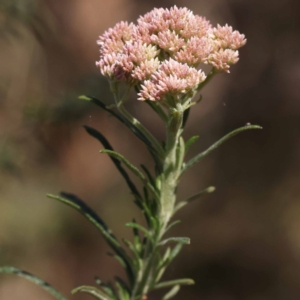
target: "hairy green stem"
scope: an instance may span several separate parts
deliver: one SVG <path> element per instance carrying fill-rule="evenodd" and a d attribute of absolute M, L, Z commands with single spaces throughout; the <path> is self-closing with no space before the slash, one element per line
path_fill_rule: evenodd
<path fill-rule="evenodd" d="M 155 278 L 154 277 L 157 265 L 156 258 L 157 260 L 161 240 L 167 230 L 169 221 L 173 214 L 176 197 L 176 193 L 175 193 L 182 164 L 182 157 L 180 157 L 180 166 L 178 166 L 178 162 L 177 149 L 180 144 L 180 136 L 182 131 L 181 129 L 184 109 L 179 103 L 174 109 L 170 110 L 167 127 L 167 135 L 163 165 L 163 171 L 159 179 L 161 183 L 160 187 L 159 208 L 158 214 L 159 226 L 159 230 L 152 230 L 153 237 L 152 242 L 148 239 L 145 255 L 143 259 L 143 267 L 139 277 L 136 282 L 131 296 L 131 300 L 139 300 L 153 288 Z"/>
<path fill-rule="evenodd" d="M 176 108 L 170 113 L 170 117 L 167 128 L 166 153 L 163 166 L 163 172 L 161 176 L 161 184 L 160 205 L 159 218 L 161 225 L 163 229 L 162 234 L 168 223 L 173 213 L 176 196 L 175 191 L 177 186 L 179 173 L 178 172 L 177 159 L 176 155 L 177 151 L 177 145 L 178 145 L 181 132 L 181 127 L 183 119 L 183 110 L 182 106 L 178 104 Z"/>

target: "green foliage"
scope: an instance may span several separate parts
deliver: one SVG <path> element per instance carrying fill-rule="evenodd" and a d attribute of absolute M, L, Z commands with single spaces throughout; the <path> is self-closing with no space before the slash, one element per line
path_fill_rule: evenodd
<path fill-rule="evenodd" d="M 220 146 L 229 139 L 237 134 L 246 130 L 258 129 L 262 129 L 262 127 L 261 126 L 253 125 L 246 125 L 246 126 L 239 128 L 231 132 L 223 137 L 211 146 L 208 149 L 197 155 L 192 159 L 188 162 L 187 162 L 183 168 L 182 173 L 183 173 L 191 167 L 197 163 L 203 158 L 205 157 Z"/>
<path fill-rule="evenodd" d="M 75 209 L 87 219 L 100 233 L 112 250 L 109 255 L 115 258 L 125 270 L 127 277 L 126 281 L 116 276 L 113 284 L 104 283 L 96 277 L 98 287 L 88 286 L 81 286 L 73 290 L 72 294 L 79 292 L 88 294 L 99 300 L 141 300 L 153 290 L 165 288 L 170 288 L 162 299 L 167 300 L 173 298 L 179 291 L 182 285 L 190 285 L 195 283 L 192 279 L 178 279 L 167 281 L 161 281 L 166 269 L 179 254 L 183 246 L 190 244 L 190 239 L 186 237 L 166 236 L 173 227 L 181 222 L 179 220 L 171 222 L 172 216 L 181 208 L 207 194 L 212 192 L 216 189 L 211 186 L 205 189 L 183 201 L 176 203 L 176 193 L 180 178 L 186 171 L 230 138 L 243 131 L 251 129 L 261 129 L 261 126 L 249 125 L 237 129 L 228 134 L 215 143 L 206 150 L 185 163 L 185 157 L 189 149 L 197 140 L 198 136 L 191 137 L 186 143 L 183 138 L 182 134 L 188 118 L 191 105 L 195 103 L 191 101 L 186 105 L 178 105 L 167 112 L 157 103 L 146 101 L 161 118 L 167 126 L 167 137 L 162 146 L 143 125 L 126 111 L 123 105 L 126 100 L 126 96 L 119 98 L 117 87 L 112 84 L 111 88 L 116 90 L 115 95 L 115 104 L 108 107 L 101 101 L 92 97 L 80 96 L 82 100 L 90 101 L 113 116 L 133 132 L 136 137 L 144 143 L 153 158 L 155 166 L 155 176 L 142 164 L 140 170 L 121 154 L 115 151 L 105 137 L 97 130 L 88 126 L 83 126 L 88 133 L 105 147 L 99 152 L 108 154 L 116 168 L 124 179 L 137 205 L 145 216 L 146 224 L 139 224 L 135 220 L 125 224 L 132 229 L 133 240 L 122 239 L 122 245 L 99 215 L 82 200 L 73 194 L 63 193 L 59 196 L 48 194 L 49 198 L 57 200 Z M 41 286 L 59 300 L 67 299 L 45 282 L 26 272 L 10 267 L 1 267 L 0 272 L 16 274 L 29 280 Z M 128 170 L 140 180 L 140 186 L 134 184 L 127 171 Z M 216 74 L 213 70 L 201 86 L 201 88 Z M 175 103 L 174 98 L 169 100 Z"/>
<path fill-rule="evenodd" d="M 73 292 L 70 293 L 74 294 L 78 292 L 81 292 L 89 294 L 95 298 L 95 299 L 106 300 L 116 299 L 117 298 L 112 298 L 107 294 L 105 292 L 98 289 L 94 287 L 90 286 L 81 286 L 71 291 Z"/>
<path fill-rule="evenodd" d="M 8 266 L 2 266 L 4 267 L 0 267 L 0 273 L 10 274 L 14 274 L 27 280 L 41 287 L 45 290 L 55 298 L 59 300 L 67 300 L 67 298 L 65 297 L 48 283 L 33 275 L 27 272 L 14 267 Z"/>

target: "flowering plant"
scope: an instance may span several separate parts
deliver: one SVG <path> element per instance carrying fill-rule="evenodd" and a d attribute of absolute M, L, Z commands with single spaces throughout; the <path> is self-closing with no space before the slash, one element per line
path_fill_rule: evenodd
<path fill-rule="evenodd" d="M 97 214 L 75 195 L 63 193 L 59 196 L 49 195 L 49 197 L 60 201 L 74 208 L 84 215 L 102 234 L 107 243 L 114 251 L 113 255 L 124 267 L 127 277 L 126 281 L 117 277 L 114 284 L 97 281 L 98 287 L 84 286 L 76 288 L 73 292 L 86 292 L 100 300 L 145 300 L 150 292 L 157 289 L 170 288 L 162 299 L 166 300 L 172 298 L 179 290 L 181 286 L 195 283 L 190 279 L 177 279 L 169 281 L 160 281 L 166 269 L 178 254 L 184 244 L 190 244 L 188 237 L 166 237 L 167 232 L 180 221 L 170 221 L 177 211 L 206 193 L 214 192 L 214 187 L 209 187 L 185 200 L 176 203 L 176 192 L 181 176 L 190 168 L 231 137 L 244 130 L 261 128 L 250 124 L 233 131 L 190 160 L 185 162 L 186 154 L 190 146 L 198 139 L 197 135 L 185 141 L 182 135 L 188 118 L 190 108 L 201 100 L 198 95 L 203 88 L 216 74 L 229 71 L 231 65 L 237 63 L 239 56 L 238 49 L 246 43 L 245 36 L 227 25 L 214 27 L 205 18 L 193 14 L 190 10 L 174 6 L 170 9 L 154 9 L 137 20 L 137 24 L 120 22 L 99 37 L 100 58 L 97 64 L 102 74 L 107 77 L 114 97 L 114 104 L 106 105 L 101 101 L 93 97 L 81 96 L 80 98 L 94 103 L 115 117 L 125 125 L 145 144 L 153 159 L 154 165 L 154 174 L 143 165 L 140 170 L 118 152 L 114 151 L 107 139 L 95 129 L 85 126 L 87 132 L 102 143 L 105 148 L 99 152 L 108 154 L 128 185 L 136 204 L 140 209 L 145 218 L 146 226 L 139 224 L 135 221 L 125 224 L 133 229 L 133 241 L 125 240 L 121 243 Z M 135 118 L 124 108 L 132 88 L 136 91 L 138 100 L 145 101 L 164 122 L 166 130 L 166 141 L 161 143 Z M 41 285 L 59 300 L 67 299 L 49 285 L 32 275 L 13 267 L 1 267 L 0 272 L 15 273 Z M 131 179 L 128 171 L 139 178 L 143 187 L 141 192 Z M 209 72 L 205 73 L 201 68 L 204 64 L 210 66 Z"/>

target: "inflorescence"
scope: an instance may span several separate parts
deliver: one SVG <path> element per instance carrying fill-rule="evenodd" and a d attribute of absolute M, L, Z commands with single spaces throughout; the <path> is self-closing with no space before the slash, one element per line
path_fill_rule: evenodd
<path fill-rule="evenodd" d="M 206 79 L 206 75 L 200 68 L 201 64 L 211 65 L 215 72 L 229 72 L 230 65 L 237 63 L 239 56 L 238 49 L 246 43 L 245 36 L 234 30 L 229 25 L 213 27 L 210 22 L 203 17 L 196 15 L 186 8 L 179 8 L 175 6 L 169 9 L 156 8 L 138 19 L 137 24 L 122 22 L 118 23 L 103 34 L 98 41 L 100 48 L 100 60 L 96 63 L 102 74 L 112 81 L 121 81 L 138 88 L 138 100 L 150 100 L 154 101 L 165 100 L 169 95 L 179 97 L 196 91 L 199 85 Z"/>

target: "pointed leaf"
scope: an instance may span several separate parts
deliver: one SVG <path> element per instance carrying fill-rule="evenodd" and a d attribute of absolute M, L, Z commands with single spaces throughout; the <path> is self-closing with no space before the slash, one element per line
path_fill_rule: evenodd
<path fill-rule="evenodd" d="M 195 283 L 194 280 L 187 278 L 183 278 L 185 279 L 179 279 L 167 281 L 159 283 L 155 285 L 154 289 L 157 289 L 169 287 L 175 285 L 191 285 Z"/>
<path fill-rule="evenodd" d="M 170 249 L 168 247 L 167 249 L 163 259 L 160 263 L 156 271 L 155 278 L 154 282 L 155 282 L 159 281 L 162 276 L 164 272 L 167 267 L 179 253 L 183 246 L 183 244 L 182 243 L 178 243 L 170 252 Z"/>
<path fill-rule="evenodd" d="M 164 273 L 164 272 L 166 269 L 166 263 L 167 265 L 169 254 L 170 256 L 171 249 L 169 246 L 166 250 L 162 259 L 160 259 L 158 267 L 156 271 L 155 272 L 154 280 L 153 283 L 157 283 L 161 278 Z"/>
<path fill-rule="evenodd" d="M 172 298 L 178 293 L 180 289 L 180 285 L 175 285 L 175 287 L 174 285 L 172 289 L 171 287 L 171 290 L 166 294 L 165 295 L 162 299 L 163 300 L 167 300 Z"/>
<path fill-rule="evenodd" d="M 117 281 L 115 284 L 116 286 L 119 297 L 119 299 L 126 300 L 130 300 L 130 296 L 128 291 L 123 287 L 121 283 Z"/>
<path fill-rule="evenodd" d="M 51 285 L 37 277 L 27 272 L 14 267 L 8 266 L 2 266 L 4 267 L 0 267 L 0 273 L 13 274 L 14 274 L 23 278 L 40 286 L 49 293 L 55 298 L 59 300 L 67 300 L 67 298 L 65 297 L 53 287 Z"/>
<path fill-rule="evenodd" d="M 154 188 L 156 188 L 156 185 L 155 180 L 151 174 L 150 172 L 145 165 L 141 164 L 141 167 L 146 174 L 148 178 L 149 181 Z"/>
<path fill-rule="evenodd" d="M 187 122 L 190 112 L 190 108 L 189 108 L 185 110 L 183 116 L 182 128 L 184 128 Z"/>
<path fill-rule="evenodd" d="M 114 290 L 111 284 L 109 283 L 103 283 L 100 279 L 99 277 L 95 276 L 94 279 L 97 285 L 99 285 L 107 295 L 109 295 L 113 300 L 117 300 L 117 299 L 115 295 Z"/>
<path fill-rule="evenodd" d="M 159 198 L 157 191 L 155 189 L 140 170 L 128 161 L 125 157 L 118 153 L 117 152 L 105 149 L 101 150 L 100 149 L 100 153 L 106 153 L 111 156 L 117 159 L 123 163 L 138 177 L 139 177 L 142 182 L 152 193 L 154 197 L 158 200 Z"/>
<path fill-rule="evenodd" d="M 202 197 L 203 195 L 214 192 L 215 191 L 215 187 L 213 186 L 211 186 L 190 197 L 187 200 L 179 202 L 175 207 L 174 210 L 173 214 L 174 214 L 180 209 L 189 203 L 194 201 Z"/>
<path fill-rule="evenodd" d="M 229 139 L 237 134 L 246 130 L 257 129 L 261 129 L 263 128 L 257 125 L 246 125 L 246 126 L 239 128 L 233 131 L 226 135 L 203 152 L 197 155 L 192 159 L 188 162 L 186 164 L 181 173 L 182 174 L 188 169 L 198 162 L 203 158 L 209 154 L 214 150 L 216 149 L 222 144 Z"/>
<path fill-rule="evenodd" d="M 91 295 L 95 298 L 101 300 L 110 300 L 111 298 L 107 294 L 96 288 L 91 286 L 81 286 L 72 290 L 71 293 L 74 294 L 78 292 L 80 292 L 87 293 Z"/>
<path fill-rule="evenodd" d="M 128 127 L 131 131 L 149 147 L 151 147 L 153 151 L 155 151 L 150 142 L 138 128 L 131 123 L 123 116 L 117 113 L 112 109 L 110 108 L 101 101 L 100 100 L 93 97 L 83 95 L 78 98 L 81 100 L 89 101 L 95 104 L 104 110 L 108 112 L 122 123 Z"/>
<path fill-rule="evenodd" d="M 50 198 L 57 200 L 70 206 L 74 208 L 78 211 L 94 225 L 102 234 L 102 235 L 108 244 L 124 261 L 126 265 L 126 271 L 128 276 L 130 280 L 134 280 L 134 276 L 132 268 L 130 259 L 116 238 L 101 218 L 87 205 L 79 198 L 72 194 L 65 193 L 61 193 L 61 197 L 50 194 L 46 195 Z"/>
<path fill-rule="evenodd" d="M 121 278 L 117 276 L 115 276 L 116 283 L 119 283 L 125 291 L 129 292 L 129 288 L 126 282 Z"/>
<path fill-rule="evenodd" d="M 130 249 L 133 254 L 136 261 L 136 263 L 140 264 L 139 263 L 140 256 L 136 248 L 130 241 L 126 239 L 122 239 L 125 245 Z"/>
<path fill-rule="evenodd" d="M 137 237 L 139 241 L 139 233 L 139 232 L 137 228 L 136 227 L 132 227 L 133 231 L 134 237 Z M 134 218 L 132 222 L 132 223 L 137 224 L 136 220 Z"/>
<path fill-rule="evenodd" d="M 159 159 L 157 151 L 149 140 L 142 131 L 133 124 L 122 115 L 121 115 L 117 113 L 112 109 L 107 106 L 101 101 L 100 100 L 93 97 L 87 96 L 80 96 L 79 99 L 92 102 L 104 110 L 108 112 L 129 128 L 139 139 L 145 143 L 155 162 L 158 172 L 159 174 L 162 170 L 162 164 L 160 159 Z"/>
<path fill-rule="evenodd" d="M 125 226 L 138 229 L 139 230 L 143 232 L 147 237 L 148 238 L 153 242 L 153 238 L 147 229 L 140 225 L 139 224 L 130 222 L 131 223 L 126 223 Z"/>
<path fill-rule="evenodd" d="M 118 255 L 117 254 L 108 252 L 107 254 L 112 257 L 116 259 L 121 265 L 122 266 L 125 268 L 126 268 L 126 264 L 122 257 L 121 257 Z"/>
<path fill-rule="evenodd" d="M 199 136 L 194 136 L 192 137 L 186 142 L 185 147 L 185 153 L 187 153 L 190 148 L 199 138 Z"/>
<path fill-rule="evenodd" d="M 170 242 L 175 242 L 183 244 L 190 244 L 190 238 L 184 237 L 171 237 L 169 238 L 168 238 L 162 241 L 157 245 L 160 245 L 161 246 L 166 244 Z"/>
<path fill-rule="evenodd" d="M 167 232 L 172 228 L 178 224 L 182 222 L 179 220 L 176 221 L 172 222 L 167 228 L 165 231 L 165 234 Z"/>
<path fill-rule="evenodd" d="M 125 180 L 128 186 L 132 193 L 137 199 L 141 199 L 141 196 L 128 174 L 122 166 L 120 160 L 117 159 L 111 156 L 110 157 L 111 159 Z M 106 149 L 114 151 L 112 147 L 108 141 L 100 132 L 95 129 L 88 126 L 84 126 L 84 127 L 89 134 L 101 142 L 101 143 L 105 148 Z"/>

